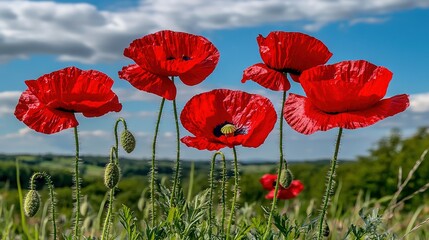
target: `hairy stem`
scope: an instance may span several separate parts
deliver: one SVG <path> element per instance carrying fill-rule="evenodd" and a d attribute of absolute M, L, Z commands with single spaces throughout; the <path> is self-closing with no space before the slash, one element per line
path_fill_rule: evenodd
<path fill-rule="evenodd" d="M 213 199 L 214 183 L 214 174 L 216 157 L 219 155 L 221 156 L 224 161 L 225 159 L 225 157 L 223 153 L 221 152 L 216 152 L 213 156 L 211 163 L 210 174 L 209 179 L 210 177 L 210 183 L 209 210 L 209 224 L 208 222 L 209 228 L 209 239 L 213 238 L 212 237 L 212 217 Z"/>
<path fill-rule="evenodd" d="M 176 133 L 176 144 L 177 142 L 176 149 L 176 157 L 175 176 L 171 193 L 170 202 L 170 207 L 175 205 L 174 204 L 175 199 L 174 198 L 177 191 L 177 188 L 179 184 L 180 168 L 180 133 L 178 116 L 176 100 L 174 98 L 173 103 L 173 109 L 175 121 Z M 171 77 L 172 81 L 174 82 L 174 77 Z"/>
<path fill-rule="evenodd" d="M 222 206 L 221 229 L 221 233 L 223 233 L 225 228 L 224 229 L 225 224 L 226 208 L 226 196 L 227 172 L 226 160 L 224 154 L 223 157 L 222 162 L 223 160 L 222 167 L 222 181 L 221 192 L 222 190 L 221 197 Z"/>
<path fill-rule="evenodd" d="M 155 218 L 156 214 L 155 203 L 155 190 L 156 170 L 156 162 L 155 164 L 156 156 L 156 145 L 158 134 L 160 122 L 164 105 L 165 101 L 164 97 L 161 102 L 159 111 L 156 124 L 155 131 L 153 139 L 152 152 L 152 157 L 150 178 L 151 206 L 151 222 L 152 226 L 155 226 Z"/>
<path fill-rule="evenodd" d="M 37 172 L 32 175 L 30 182 L 30 188 L 31 190 L 35 190 L 35 179 L 38 178 L 44 178 L 45 182 L 48 187 L 50 200 L 50 206 L 51 218 L 53 235 L 53 239 L 57 239 L 56 215 L 56 210 L 55 206 L 56 202 L 54 192 L 54 186 L 51 179 L 50 175 L 44 172 Z"/>
<path fill-rule="evenodd" d="M 230 231 L 235 212 L 235 206 L 238 196 L 239 182 L 239 178 L 238 163 L 237 154 L 235 146 L 233 147 L 234 163 L 234 189 L 232 203 L 230 212 L 230 216 L 227 227 L 227 233 L 226 231 L 227 236 L 227 240 L 230 239 L 231 233 L 230 235 Z"/>
<path fill-rule="evenodd" d="M 110 226 L 111 220 L 111 215 L 113 210 L 113 206 L 114 196 L 115 187 L 113 187 L 109 192 L 109 196 L 108 209 L 104 222 L 102 230 L 102 235 L 101 239 L 103 240 L 105 239 L 109 239 Z M 110 157 L 109 162 L 111 163 L 118 164 L 119 160 L 118 159 L 118 146 L 117 127 L 120 120 L 118 120 L 115 125 L 115 131 L 114 129 L 116 141 L 116 147 L 112 147 L 110 153 Z"/>
<path fill-rule="evenodd" d="M 325 220 L 327 212 L 327 208 L 328 208 L 333 190 L 335 183 L 334 181 L 337 164 L 337 158 L 343 129 L 339 127 L 339 130 L 336 142 L 334 154 L 331 163 L 330 169 L 328 173 L 328 180 L 323 198 L 322 208 L 320 218 L 319 220 L 318 235 L 317 239 L 319 240 L 323 238 L 323 232 Z"/>
<path fill-rule="evenodd" d="M 80 162 L 79 155 L 79 144 L 78 131 L 77 127 L 74 127 L 74 133 L 76 150 L 75 154 L 75 173 L 74 171 L 75 179 L 75 213 L 74 234 L 74 239 L 80 239 L 80 230 L 79 232 L 80 216 L 79 210 L 80 208 L 80 196 L 81 198 L 80 192 L 80 188 L 79 165 L 79 160 Z"/>
<path fill-rule="evenodd" d="M 285 159 L 284 160 L 283 145 L 283 121 L 284 123 L 283 116 L 284 106 L 286 98 L 286 91 L 283 91 L 282 100 L 281 111 L 279 114 L 279 157 L 278 168 L 277 172 L 278 172 L 274 195 L 272 202 L 270 213 L 268 219 L 267 226 L 264 235 L 263 239 L 267 239 L 269 232 L 271 228 L 272 219 L 276 206 L 278 193 L 283 165 L 283 161 L 285 163 L 285 167 L 287 170 L 287 163 Z"/>

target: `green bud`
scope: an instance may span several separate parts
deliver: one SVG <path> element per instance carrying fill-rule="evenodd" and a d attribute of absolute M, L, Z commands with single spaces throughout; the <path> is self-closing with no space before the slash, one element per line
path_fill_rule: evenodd
<path fill-rule="evenodd" d="M 285 188 L 288 188 L 290 185 L 293 179 L 293 175 L 290 169 L 283 169 L 281 172 L 280 185 Z"/>
<path fill-rule="evenodd" d="M 30 190 L 25 197 L 24 204 L 24 211 L 26 215 L 26 216 L 31 217 L 35 216 L 39 209 L 41 200 L 39 193 L 35 190 Z"/>
<path fill-rule="evenodd" d="M 104 179 L 104 183 L 107 188 L 112 189 L 118 184 L 120 175 L 119 167 L 114 163 L 108 163 L 105 169 Z"/>
<path fill-rule="evenodd" d="M 136 142 L 135 138 L 131 132 L 127 130 L 124 130 L 121 134 L 121 144 L 123 148 L 127 153 L 131 153 L 135 148 Z"/>

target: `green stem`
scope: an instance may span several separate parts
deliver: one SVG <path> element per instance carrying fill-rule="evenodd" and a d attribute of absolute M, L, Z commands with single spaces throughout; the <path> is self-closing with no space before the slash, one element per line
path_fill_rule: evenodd
<path fill-rule="evenodd" d="M 44 178 L 46 183 L 48 187 L 50 200 L 50 205 L 51 217 L 53 233 L 53 239 L 57 239 L 57 235 L 56 218 L 56 211 L 55 206 L 56 202 L 54 194 L 54 187 L 51 178 L 47 173 L 43 172 L 37 172 L 32 175 L 30 182 L 30 188 L 31 190 L 35 190 L 35 179 L 38 178 Z"/>
<path fill-rule="evenodd" d="M 118 128 L 119 123 L 122 122 L 125 130 L 127 130 L 127 124 L 124 118 L 120 117 L 116 122 L 114 128 L 115 142 L 115 146 L 116 152 L 115 150 L 116 160 L 117 160 L 116 162 L 118 165 L 118 157 L 119 145 Z"/>
<path fill-rule="evenodd" d="M 278 191 L 279 189 L 279 184 L 281 176 L 283 166 L 283 162 L 285 163 L 285 167 L 287 170 L 287 163 L 285 159 L 284 160 L 283 145 L 283 126 L 284 118 L 283 116 L 284 106 L 286 99 L 286 91 L 283 91 L 282 100 L 281 112 L 279 114 L 279 153 L 280 153 L 277 172 L 278 172 L 275 188 L 273 199 L 266 229 L 264 235 L 263 239 L 267 239 L 271 228 L 272 220 L 273 215 L 276 207 Z"/>
<path fill-rule="evenodd" d="M 225 156 L 223 154 L 222 175 L 222 182 L 221 191 L 222 191 L 221 195 L 222 209 L 221 228 L 221 235 L 224 231 L 225 227 L 226 206 L 226 188 L 227 180 L 226 182 L 227 174 L 227 169 Z"/>
<path fill-rule="evenodd" d="M 174 206 L 173 202 L 176 200 L 174 198 L 177 191 L 177 188 L 179 184 L 180 168 L 180 133 L 178 116 L 177 109 L 176 101 L 177 100 L 173 99 L 173 108 L 175 120 L 176 134 L 176 157 L 175 176 L 171 193 L 170 202 L 170 207 Z M 171 78 L 174 83 L 174 76 Z"/>
<path fill-rule="evenodd" d="M 235 205 L 238 197 L 239 179 L 238 163 L 237 154 L 235 146 L 231 149 L 233 149 L 234 161 L 234 190 L 231 208 L 230 212 L 230 216 L 227 227 L 227 233 L 226 231 L 227 236 L 227 240 L 230 238 L 230 231 L 232 222 L 234 215 L 235 209 Z"/>
<path fill-rule="evenodd" d="M 101 239 L 103 240 L 109 238 L 110 226 L 111 216 L 113 209 L 114 193 L 115 187 L 111 189 L 110 188 L 109 194 L 108 211 L 105 218 L 102 230 L 102 235 Z M 117 150 L 118 145 L 118 141 L 117 140 L 116 142 L 116 147 L 111 147 L 109 162 L 114 164 L 118 164 L 118 148 Z M 114 129 L 116 140 L 118 139 L 117 136 L 117 126 L 120 120 L 118 120 L 115 125 L 115 131 Z M 114 156 L 115 153 L 115 158 Z"/>
<path fill-rule="evenodd" d="M 208 222 L 209 228 L 208 232 L 209 234 L 209 239 L 213 238 L 212 237 L 212 216 L 213 200 L 214 182 L 214 174 L 216 157 L 219 155 L 221 156 L 224 161 L 225 157 L 223 153 L 221 152 L 216 152 L 213 156 L 211 163 L 210 174 L 209 179 L 210 177 L 210 184 L 209 203 L 209 224 Z"/>
<path fill-rule="evenodd" d="M 150 180 L 151 203 L 151 211 L 152 209 L 151 216 L 151 222 L 152 226 L 155 226 L 155 217 L 156 213 L 155 204 L 155 183 L 156 175 L 155 177 L 156 167 L 156 162 L 155 164 L 156 156 L 156 145 L 159 128 L 161 118 L 164 105 L 165 101 L 165 98 L 163 98 L 160 106 L 159 113 L 157 119 L 154 136 L 153 140 L 152 151 L 151 173 Z"/>
<path fill-rule="evenodd" d="M 327 212 L 327 208 L 328 208 L 335 183 L 334 179 L 335 177 L 335 173 L 337 165 L 337 158 L 343 129 L 339 127 L 339 130 L 336 142 L 334 154 L 331 163 L 330 169 L 328 173 L 329 174 L 328 181 L 326 185 L 325 193 L 323 197 L 323 201 L 321 214 L 320 216 L 319 223 L 318 240 L 322 239 L 323 235 L 323 227 L 324 225 Z"/>
<path fill-rule="evenodd" d="M 80 209 L 80 187 L 79 166 L 79 144 L 78 131 L 77 127 L 74 127 L 74 133 L 76 150 L 75 161 L 75 189 L 75 202 L 76 200 L 75 207 L 75 218 L 74 235 L 74 239 L 80 239 L 79 225 L 80 221 L 79 209 Z"/>
<path fill-rule="evenodd" d="M 16 177 L 18 194 L 20 207 L 21 223 L 22 228 L 27 238 L 31 240 L 32 238 L 30 234 L 29 233 L 25 217 L 23 202 L 24 202 L 23 197 L 21 185 L 20 174 L 19 160 L 17 157 L 16 162 Z"/>

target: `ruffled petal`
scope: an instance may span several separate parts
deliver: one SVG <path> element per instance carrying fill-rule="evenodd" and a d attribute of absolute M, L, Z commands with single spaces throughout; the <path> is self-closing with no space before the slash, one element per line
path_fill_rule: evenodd
<path fill-rule="evenodd" d="M 124 55 L 132 59 L 144 69 L 154 74 L 164 76 L 178 76 L 185 74 L 185 80 L 191 84 L 194 80 L 188 78 L 196 75 L 200 82 L 206 78 L 214 69 L 219 59 L 219 53 L 215 46 L 204 37 L 187 33 L 165 30 L 147 35 L 142 38 L 134 40 L 129 47 L 124 50 Z"/>
<path fill-rule="evenodd" d="M 181 137 L 181 142 L 185 144 L 186 146 L 196 148 L 200 150 L 210 150 L 208 151 L 218 150 L 225 147 L 229 147 L 228 146 L 222 143 L 218 143 L 209 141 L 207 138 L 201 137 L 193 137 L 187 136 L 182 138 Z"/>
<path fill-rule="evenodd" d="M 122 109 L 122 104 L 119 103 L 118 95 L 117 97 L 115 94 L 114 98 L 107 102 L 103 105 L 98 108 L 94 109 L 89 110 L 91 111 L 85 111 L 81 113 L 86 117 L 97 117 L 102 116 L 108 113 L 113 111 L 116 112 L 120 112 Z"/>
<path fill-rule="evenodd" d="M 50 134 L 55 133 L 68 128 L 76 127 L 78 123 L 73 113 L 55 110 L 48 108 L 42 103 L 39 100 L 30 90 L 25 90 L 21 95 L 18 103 L 15 110 L 15 115 L 17 119 L 25 123 L 29 127 L 34 130 L 41 133 Z"/>
<path fill-rule="evenodd" d="M 409 100 L 408 95 L 404 94 L 381 100 L 370 108 L 357 111 L 332 114 L 326 113 L 316 108 L 308 98 L 294 94 L 290 94 L 285 104 L 284 117 L 288 124 L 295 130 L 303 134 L 311 134 L 317 131 L 326 131 L 332 128 L 339 127 L 349 129 L 355 129 L 370 126 L 383 119 L 394 115 L 403 111 L 409 106 Z"/>
<path fill-rule="evenodd" d="M 41 102 L 49 108 L 69 112 L 81 112 L 96 116 L 100 116 L 112 111 L 117 111 L 121 109 L 121 105 L 117 99 L 116 95 L 111 89 L 113 84 L 113 80 L 102 72 L 92 70 L 84 71 L 74 67 L 68 67 L 42 76 L 36 80 L 32 80 L 26 81 L 28 88 L 37 98 Z M 103 111 L 99 110 L 103 107 Z"/>
<path fill-rule="evenodd" d="M 197 64 L 191 69 L 188 71 L 184 73 L 179 75 L 180 78 L 183 83 L 189 86 L 192 86 L 200 83 L 208 77 L 214 70 L 218 62 L 219 58 L 219 54 L 216 49 L 216 51 L 206 59 Z"/>
<path fill-rule="evenodd" d="M 230 147 L 238 145 L 242 145 L 246 147 L 257 147 L 262 144 L 275 125 L 277 116 L 271 102 L 266 98 L 259 95 L 224 89 L 218 89 L 203 93 L 195 96 L 188 101 L 182 111 L 180 118 L 184 128 L 196 136 L 205 138 L 209 141 L 222 143 Z M 233 124 L 237 130 L 233 136 L 225 136 L 215 131 L 226 124 Z"/>
<path fill-rule="evenodd" d="M 305 70 L 318 65 L 324 64 L 328 61 L 332 54 L 324 44 L 320 40 L 305 34 L 297 32 L 278 32 L 271 32 L 265 39 L 261 34 L 257 38 L 261 57 L 266 65 L 275 69 L 294 73 L 295 72 L 299 73 Z"/>
<path fill-rule="evenodd" d="M 291 184 L 288 188 L 279 188 L 278 191 L 277 198 L 285 200 L 294 198 L 298 196 L 300 192 L 304 189 L 304 185 L 298 180 L 293 180 Z M 271 190 L 265 197 L 267 199 L 272 199 L 274 198 L 275 190 Z"/>
<path fill-rule="evenodd" d="M 271 190 L 275 189 L 275 185 L 277 180 L 277 174 L 265 174 L 260 178 L 260 182 L 263 188 L 267 190 Z"/>
<path fill-rule="evenodd" d="M 355 111 L 368 108 L 380 101 L 385 95 L 390 81 L 392 77 L 392 72 L 383 67 L 379 67 L 363 60 L 357 61 L 345 61 L 331 65 L 320 66 L 312 68 L 303 72 L 300 77 L 301 84 L 307 96 L 315 106 L 325 112 L 338 112 Z"/>
<path fill-rule="evenodd" d="M 131 83 L 131 85 L 140 90 L 155 94 L 166 99 L 171 100 L 175 99 L 177 90 L 173 82 L 167 77 L 159 76 L 160 75 L 155 75 L 143 69 L 136 64 L 132 64 L 123 68 L 119 73 L 119 77 Z"/>
<path fill-rule="evenodd" d="M 285 74 L 270 68 L 266 65 L 262 63 L 258 63 L 250 67 L 243 71 L 243 76 L 241 82 L 244 83 L 248 80 L 252 80 L 256 82 L 262 86 L 271 90 L 278 91 L 286 91 L 290 89 L 290 84 Z"/>

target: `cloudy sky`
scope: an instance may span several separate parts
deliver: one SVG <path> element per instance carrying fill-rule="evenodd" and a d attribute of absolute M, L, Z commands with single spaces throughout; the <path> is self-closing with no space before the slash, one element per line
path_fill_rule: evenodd
<path fill-rule="evenodd" d="M 345 131 L 339 158 L 347 159 L 366 154 L 369 148 L 394 127 L 400 128 L 405 136 L 412 134 L 420 126 L 429 125 L 429 74 L 427 70 L 429 51 L 429 29 L 426 25 L 429 21 L 429 0 L 299 0 L 180 0 L 128 0 L 60 1 L 0 1 L 0 153 L 59 153 L 72 155 L 74 150 L 73 130 L 66 130 L 54 135 L 44 135 L 29 129 L 12 115 L 19 97 L 26 88 L 24 81 L 69 66 L 103 71 L 115 80 L 114 89 L 123 105 L 123 111 L 98 118 L 86 119 L 79 115 L 81 146 L 83 154 L 108 155 L 110 146 L 114 143 L 112 129 L 115 120 L 121 116 L 126 118 L 130 129 L 135 133 L 138 141 L 137 149 L 130 157 L 148 159 L 160 97 L 135 90 L 128 82 L 119 79 L 117 73 L 122 67 L 133 62 L 122 55 L 124 49 L 134 39 L 159 30 L 168 29 L 203 35 L 212 41 L 220 51 L 221 59 L 213 74 L 201 84 L 194 87 L 188 87 L 179 83 L 178 103 L 180 109 L 192 95 L 215 88 L 228 88 L 266 95 L 279 108 L 281 93 L 269 91 L 251 82 L 244 84 L 240 82 L 242 71 L 247 67 L 260 61 L 256 39 L 258 34 L 266 35 L 272 31 L 297 31 L 306 33 L 323 41 L 334 55 L 328 63 L 349 60 L 365 59 L 375 64 L 387 67 L 394 73 L 387 96 L 406 93 L 411 96 L 412 106 L 405 112 L 367 128 Z M 336 129 L 305 136 L 295 132 L 286 125 L 285 134 L 285 151 L 287 159 L 300 160 L 329 158 L 333 151 Z M 160 157 L 171 158 L 175 156 L 175 140 L 171 102 L 167 102 L 162 121 L 160 139 L 158 147 Z M 275 129 L 260 149 L 238 149 L 241 161 L 277 160 L 278 128 Z M 211 152 L 194 150 L 183 147 L 183 159 L 207 160 L 211 157 Z M 303 93 L 299 85 L 293 83 L 290 92 Z M 182 128 L 181 135 L 187 135 L 186 131 Z"/>

